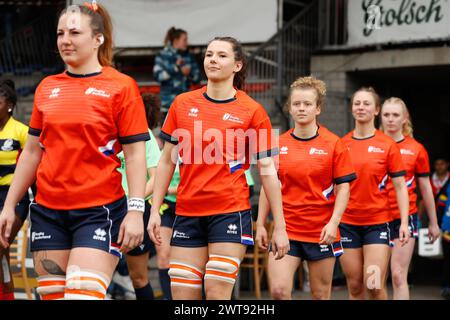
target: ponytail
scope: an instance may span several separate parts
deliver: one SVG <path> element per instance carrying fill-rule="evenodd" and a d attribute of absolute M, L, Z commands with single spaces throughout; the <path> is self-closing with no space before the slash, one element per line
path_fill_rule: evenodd
<path fill-rule="evenodd" d="M 99 27 L 95 28 L 96 26 L 93 21 L 90 23 L 95 33 L 99 33 L 103 34 L 104 38 L 104 43 L 99 47 L 98 51 L 98 55 L 99 63 L 103 66 L 109 66 L 112 64 L 113 56 L 113 31 L 112 20 L 110 16 L 105 7 L 101 5 L 97 5 L 99 9 L 96 11 L 101 18 L 103 23 L 100 22 L 96 25 Z"/>
<path fill-rule="evenodd" d="M 97 4 L 94 5 L 85 3 L 84 5 L 77 5 L 81 13 L 86 15 L 91 18 L 90 26 L 94 35 L 101 34 L 103 35 L 104 41 L 101 45 L 98 50 L 98 57 L 99 63 L 103 66 L 111 66 L 113 58 L 113 31 L 112 20 L 108 12 L 104 6 Z M 61 12 L 60 17 L 68 11 L 65 9 Z"/>
<path fill-rule="evenodd" d="M 167 31 L 164 41 L 164 46 L 172 45 L 174 40 L 178 39 L 179 38 L 184 34 L 187 34 L 187 32 L 183 29 L 172 27 Z"/>

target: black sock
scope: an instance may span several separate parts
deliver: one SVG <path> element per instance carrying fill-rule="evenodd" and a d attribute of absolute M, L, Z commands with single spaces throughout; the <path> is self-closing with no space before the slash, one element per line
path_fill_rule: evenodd
<path fill-rule="evenodd" d="M 153 290 L 149 282 L 147 285 L 142 288 L 138 288 L 140 289 L 135 288 L 136 300 L 154 300 L 154 295 Z"/>
<path fill-rule="evenodd" d="M 171 292 L 170 279 L 170 278 L 168 274 L 169 269 L 159 269 L 159 275 L 160 285 L 163 292 L 163 298 L 166 300 L 172 300 Z"/>

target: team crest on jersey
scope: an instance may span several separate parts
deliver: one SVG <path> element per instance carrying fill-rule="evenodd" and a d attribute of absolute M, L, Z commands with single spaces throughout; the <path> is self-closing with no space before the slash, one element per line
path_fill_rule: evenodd
<path fill-rule="evenodd" d="M 93 95 L 108 98 L 110 97 L 110 94 L 106 93 L 104 90 L 100 90 L 92 87 L 90 87 L 85 91 L 85 95 Z"/>
<path fill-rule="evenodd" d="M 288 149 L 290 149 L 286 146 L 282 146 L 280 149 L 280 154 L 287 155 L 288 153 Z"/>
<path fill-rule="evenodd" d="M 244 122 L 244 121 L 237 117 L 233 116 L 229 113 L 225 113 L 223 117 L 224 122 L 225 121 L 228 121 L 236 123 L 243 124 Z"/>
<path fill-rule="evenodd" d="M 414 155 L 416 154 L 412 151 L 408 149 L 401 149 L 400 151 L 402 155 Z"/>
<path fill-rule="evenodd" d="M 195 108 L 191 108 L 189 111 L 188 116 L 193 117 L 198 117 L 199 109 L 194 107 Z"/>
<path fill-rule="evenodd" d="M 52 88 L 51 95 L 50 93 L 49 98 L 54 98 L 58 97 L 61 90 L 60 88 L 54 88 L 53 90 Z"/>
<path fill-rule="evenodd" d="M 385 153 L 385 150 L 384 149 L 373 146 L 369 146 L 368 148 L 368 152 L 371 153 Z"/>
<path fill-rule="evenodd" d="M 319 149 L 315 148 L 311 148 L 309 152 L 310 155 L 329 155 L 327 154 L 329 153 L 324 150 Z"/>
<path fill-rule="evenodd" d="M 2 151 L 12 151 L 13 149 L 13 140 L 11 139 L 6 139 L 4 143 L 1 148 Z"/>

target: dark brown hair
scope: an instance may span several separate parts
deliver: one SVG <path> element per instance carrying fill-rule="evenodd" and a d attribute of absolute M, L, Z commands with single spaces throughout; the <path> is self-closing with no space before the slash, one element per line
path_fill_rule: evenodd
<path fill-rule="evenodd" d="M 146 114 L 148 126 L 151 130 L 159 125 L 160 115 L 160 107 L 161 101 L 158 95 L 157 95 L 150 93 L 144 93 L 141 95 L 144 103 Z"/>
<path fill-rule="evenodd" d="M 86 15 L 90 17 L 91 19 L 90 25 L 94 35 L 99 34 L 103 34 L 104 38 L 104 43 L 99 47 L 98 52 L 98 57 L 99 63 L 103 66 L 109 66 L 112 64 L 113 54 L 113 41 L 112 34 L 113 30 L 112 21 L 110 16 L 105 7 L 101 5 L 97 4 L 95 9 L 90 5 L 76 5 L 80 10 L 81 13 Z M 68 8 L 65 8 L 61 13 L 59 17 L 66 13 Z"/>
<path fill-rule="evenodd" d="M 373 87 L 362 87 L 356 91 L 355 92 L 352 96 L 351 101 L 351 106 L 352 104 L 353 106 L 354 98 L 358 92 L 366 92 L 371 93 L 375 101 L 375 105 L 378 110 L 381 110 L 381 99 L 380 97 Z"/>
<path fill-rule="evenodd" d="M 232 47 L 234 54 L 234 59 L 241 62 L 242 66 L 241 70 L 234 75 L 233 84 L 237 89 L 243 89 L 245 84 L 245 80 L 247 75 L 247 60 L 245 52 L 240 42 L 236 39 L 232 37 L 216 37 L 208 43 L 208 45 L 214 41 L 222 41 L 230 43 Z"/>
<path fill-rule="evenodd" d="M 188 33 L 184 30 L 179 28 L 171 27 L 167 32 L 164 41 L 164 45 L 167 46 L 168 44 L 172 45 L 174 40 L 178 39 L 179 38 L 184 34 L 186 34 Z"/>

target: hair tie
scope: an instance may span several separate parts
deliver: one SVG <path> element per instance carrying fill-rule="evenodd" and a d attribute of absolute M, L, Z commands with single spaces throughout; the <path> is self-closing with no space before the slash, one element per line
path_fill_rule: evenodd
<path fill-rule="evenodd" d="M 83 5 L 92 11 L 96 12 L 98 10 L 98 6 L 96 0 L 92 0 L 92 3 L 87 3 L 86 1 Z"/>

